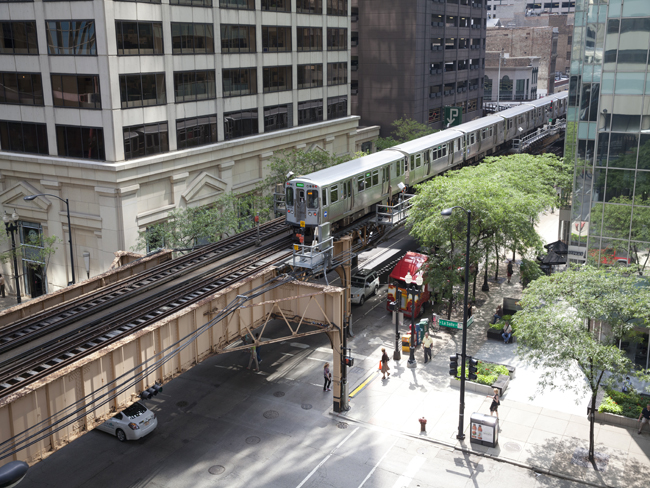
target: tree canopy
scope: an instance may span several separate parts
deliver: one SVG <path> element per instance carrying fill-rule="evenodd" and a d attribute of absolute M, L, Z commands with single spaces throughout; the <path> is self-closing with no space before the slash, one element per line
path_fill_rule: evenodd
<path fill-rule="evenodd" d="M 420 123 L 405 116 L 395 121 L 391 124 L 394 129 L 389 137 L 383 138 L 378 138 L 376 145 L 379 151 L 392 147 L 396 145 L 428 135 L 434 132 L 428 125 Z"/>
<path fill-rule="evenodd" d="M 498 158 L 488 158 L 480 165 L 449 172 L 420 185 L 408 221 L 412 234 L 422 245 L 435 250 L 439 256 L 431 261 L 428 267 L 427 277 L 432 286 L 439 289 L 442 297 L 448 300 L 448 315 L 450 314 L 454 297 L 453 288 L 460 278 L 454 273 L 450 276 L 449 270 L 457 269 L 465 265 L 466 222 L 468 217 L 464 212 L 456 211 L 447 220 L 439 214 L 442 209 L 459 206 L 471 212 L 470 263 L 478 263 L 497 245 L 507 241 L 510 248 L 519 250 L 522 254 L 528 251 L 541 252 L 542 242 L 534 227 L 542 211 L 557 204 L 556 186 L 569 187 L 571 180 L 569 168 L 562 160 L 550 154 L 535 156 L 522 154 Z"/>
<path fill-rule="evenodd" d="M 513 322 L 519 347 L 517 353 L 534 365 L 545 369 L 539 380 L 539 389 L 560 389 L 580 394 L 589 393 L 592 412 L 596 410 L 596 397 L 600 386 L 621 382 L 625 375 L 633 373 L 647 378 L 645 373 L 635 370 L 633 364 L 617 346 L 618 339 L 632 332 L 635 327 L 647 325 L 650 318 L 650 311 L 647 306 L 650 301 L 650 290 L 649 283 L 629 268 L 599 268 L 586 265 L 579 267 L 575 266 L 564 272 L 542 277 L 535 281 L 525 290 L 519 303 L 523 309 L 514 315 Z M 594 415 L 590 419 L 590 439 L 589 456 L 592 463 L 594 458 Z"/>

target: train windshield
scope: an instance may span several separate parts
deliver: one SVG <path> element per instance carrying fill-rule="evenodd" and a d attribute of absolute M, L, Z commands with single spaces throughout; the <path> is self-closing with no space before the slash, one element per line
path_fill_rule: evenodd
<path fill-rule="evenodd" d="M 318 191 L 314 190 L 308 190 L 307 193 L 307 204 L 308 208 L 316 209 L 319 205 L 318 198 Z"/>
<path fill-rule="evenodd" d="M 285 204 L 288 206 L 293 206 L 294 202 L 294 193 L 293 188 L 289 187 L 287 187 L 285 193 Z"/>

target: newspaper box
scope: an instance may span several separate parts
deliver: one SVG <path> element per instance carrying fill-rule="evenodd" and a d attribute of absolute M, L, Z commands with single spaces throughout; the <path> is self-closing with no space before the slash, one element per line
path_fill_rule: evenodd
<path fill-rule="evenodd" d="M 498 418 L 491 416 L 478 413 L 473 413 L 470 418 L 470 440 L 472 443 L 476 443 L 490 447 L 496 447 L 498 440 Z"/>

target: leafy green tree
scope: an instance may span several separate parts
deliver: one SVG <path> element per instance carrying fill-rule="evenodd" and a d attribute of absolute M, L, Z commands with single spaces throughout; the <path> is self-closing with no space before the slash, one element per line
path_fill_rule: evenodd
<path fill-rule="evenodd" d="M 389 137 L 385 138 L 378 138 L 376 145 L 378 151 L 409 141 L 431 134 L 434 132 L 428 125 L 420 123 L 413 119 L 407 118 L 405 114 L 403 117 L 395 121 L 391 124 L 394 129 Z"/>
<path fill-rule="evenodd" d="M 635 374 L 647 380 L 647 372 L 637 371 L 626 355 L 615 346 L 617 338 L 639 326 L 647 325 L 650 318 L 650 289 L 645 281 L 627 268 L 598 268 L 586 265 L 572 267 L 568 271 L 539 278 L 530 284 L 519 303 L 523 308 L 512 318 L 517 331 L 518 353 L 534 365 L 547 371 L 539 377 L 539 390 L 554 389 L 590 395 L 591 413 L 596 411 L 596 397 L 601 386 L 618 384 L 628 374 Z M 590 420 L 589 459 L 594 463 L 594 417 L 592 413 Z"/>
<path fill-rule="evenodd" d="M 529 250 L 540 251 L 542 242 L 534 228 L 540 212 L 556 203 L 558 197 L 553 184 L 570 182 L 570 177 L 563 179 L 562 173 L 565 169 L 561 160 L 551 155 L 534 156 L 526 155 L 517 155 L 504 158 L 490 158 L 480 165 L 450 172 L 443 177 L 433 179 L 420 185 L 408 221 L 413 236 L 424 246 L 437 250 L 437 254 L 446 257 L 431 261 L 426 276 L 433 287 L 440 286 L 440 296 L 447 301 L 447 315 L 450 316 L 456 294 L 453 287 L 459 283 L 449 272 L 465 265 L 466 215 L 461 211 L 453 212 L 451 218 L 445 219 L 439 214 L 442 209 L 459 206 L 472 212 L 470 243 L 470 263 L 484 262 L 491 248 L 505 241 L 514 243 L 521 254 Z M 445 277 L 439 284 L 437 276 Z"/>

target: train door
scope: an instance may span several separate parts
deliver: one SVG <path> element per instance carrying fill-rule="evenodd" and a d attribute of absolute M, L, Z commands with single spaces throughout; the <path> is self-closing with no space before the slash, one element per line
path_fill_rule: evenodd
<path fill-rule="evenodd" d="M 402 162 L 402 165 L 404 177 L 404 181 L 407 186 L 410 185 L 410 175 L 409 162 L 409 158 L 405 157 Z"/>
<path fill-rule="evenodd" d="M 424 163 L 426 166 L 426 173 L 425 171 L 426 176 L 429 176 L 431 172 L 432 160 L 432 150 L 428 149 L 424 151 Z"/>
<path fill-rule="evenodd" d="M 382 195 L 386 195 L 389 191 L 390 185 L 390 165 L 389 165 L 382 168 Z"/>
<path fill-rule="evenodd" d="M 296 208 L 295 213 L 296 211 L 296 217 L 299 222 L 306 220 L 306 197 L 304 188 L 297 188 L 297 195 Z"/>
<path fill-rule="evenodd" d="M 455 164 L 459 164 L 463 161 L 464 143 L 464 137 L 454 139 L 451 143 L 452 148 L 453 146 L 452 157 L 452 164 L 457 165 Z"/>

